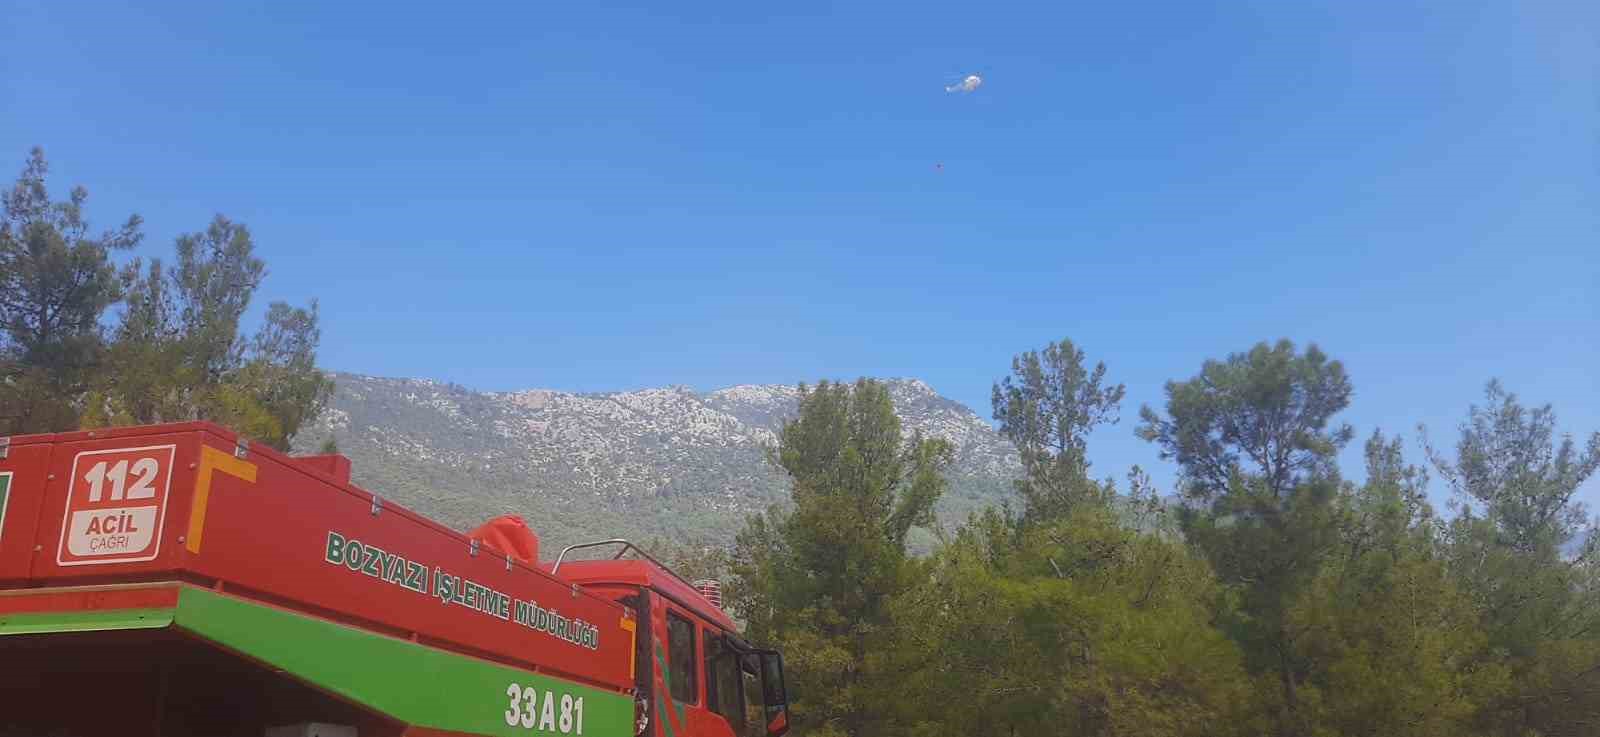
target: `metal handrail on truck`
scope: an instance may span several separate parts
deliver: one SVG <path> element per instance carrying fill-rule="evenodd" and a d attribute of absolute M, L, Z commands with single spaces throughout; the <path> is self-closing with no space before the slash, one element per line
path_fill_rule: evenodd
<path fill-rule="evenodd" d="M 687 585 L 691 588 L 696 588 L 695 584 L 627 539 L 619 538 L 613 538 L 604 540 L 581 543 L 568 546 L 559 553 L 550 571 L 553 576 L 557 574 L 567 554 L 575 550 L 595 548 L 610 545 L 619 545 L 624 546 L 610 559 L 618 560 L 630 550 L 647 560 Z"/>

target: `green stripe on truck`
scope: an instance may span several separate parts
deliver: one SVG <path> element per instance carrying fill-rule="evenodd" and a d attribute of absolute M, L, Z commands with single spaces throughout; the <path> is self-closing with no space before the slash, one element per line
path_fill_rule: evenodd
<path fill-rule="evenodd" d="M 13 635 L 161 628 L 170 625 L 175 617 L 172 609 L 125 609 L 115 610 L 0 614 L 0 636 Z"/>
<path fill-rule="evenodd" d="M 633 737 L 634 703 L 628 695 L 602 690 L 220 595 L 206 590 L 186 587 L 181 593 L 175 623 L 179 627 L 285 671 L 298 678 L 407 723 L 440 730 L 505 737 L 543 735 L 590 735 L 596 737 Z"/>

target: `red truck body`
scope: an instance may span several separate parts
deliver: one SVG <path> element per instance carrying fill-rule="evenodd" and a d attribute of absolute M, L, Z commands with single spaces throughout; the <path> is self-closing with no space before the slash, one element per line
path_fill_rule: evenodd
<path fill-rule="evenodd" d="M 366 734 L 583 734 L 630 737 L 639 725 L 662 737 L 729 735 L 750 724 L 719 707 L 708 650 L 731 647 L 740 672 L 762 676 L 761 654 L 738 639 L 736 624 L 689 585 L 648 560 L 573 562 L 558 571 L 456 532 L 350 483 L 349 462 L 340 455 L 295 459 L 205 422 L 10 438 L 0 462 L 0 660 L 10 661 L 0 681 L 0 729 L 10 706 L 35 704 L 29 726 L 37 727 L 66 683 L 121 674 L 133 712 L 153 697 L 150 724 L 115 722 L 117 734 L 179 734 L 170 713 L 175 688 L 206 692 L 205 669 L 253 689 L 230 698 L 283 691 L 273 698 L 305 708 L 243 708 L 260 720 L 328 718 Z M 666 619 L 669 612 L 692 623 L 694 663 L 666 662 L 673 638 Z M 762 728 L 781 735 L 787 718 L 783 705 L 762 696 Z M 673 673 L 696 680 L 698 693 L 672 698 L 668 681 Z M 61 722 L 92 732 L 105 721 L 62 717 Z M 270 723 L 235 725 L 231 734 L 260 734 Z M 27 688 L 29 668 L 58 685 Z M 410 663 L 435 663 L 409 681 L 402 672 Z M 190 720 L 214 730 L 220 716 Z M 688 643 L 680 621 L 677 652 Z M 299 691 L 270 685 L 289 680 Z M 95 658 L 95 646 L 116 658 Z"/>

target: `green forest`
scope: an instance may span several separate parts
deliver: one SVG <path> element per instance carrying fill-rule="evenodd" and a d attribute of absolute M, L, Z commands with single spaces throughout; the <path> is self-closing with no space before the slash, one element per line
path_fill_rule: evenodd
<path fill-rule="evenodd" d="M 1341 469 L 1336 458 L 1355 433 L 1338 420 L 1354 389 L 1340 362 L 1313 346 L 1266 342 L 1209 362 L 1165 386 L 1166 406 L 1141 408 L 1136 432 L 1179 468 L 1181 502 L 1167 505 L 1138 467 L 1122 481 L 1096 478 L 1086 458 L 1089 431 L 1118 418 L 1124 389 L 1068 339 L 1019 355 L 993 390 L 994 420 L 1021 452 L 1027 475 L 1016 482 L 1018 505 L 973 516 L 926 558 L 906 553 L 907 529 L 929 522 L 947 452 L 940 442 L 903 435 L 880 383 L 820 383 L 805 392 L 799 415 L 785 426 L 774 458 L 792 479 L 793 504 L 750 520 L 726 562 L 734 579 L 728 598 L 755 640 L 776 642 L 789 660 L 796 727 L 806 735 L 1267 735 L 1317 737 L 1368 735 L 1593 735 L 1600 729 L 1600 543 L 1573 494 L 1600 464 L 1600 432 L 1582 444 L 1559 432 L 1551 406 L 1528 407 L 1494 381 L 1466 412 L 1455 440 L 1408 461 L 1400 437 L 1375 432 L 1363 441 L 1366 469 Z M 1429 504 L 1432 478 L 1449 487 L 1452 502 L 1444 514 Z"/>
<path fill-rule="evenodd" d="M 1481 397 L 1462 397 L 1463 416 L 1447 435 L 1419 435 L 1423 452 L 1406 457 L 1407 437 L 1392 429 L 1361 438 L 1340 419 L 1356 388 L 1340 361 L 1314 344 L 1282 340 L 1218 348 L 1215 360 L 1174 370 L 1161 406 L 1140 407 L 1131 428 L 1179 471 L 1176 489 L 1157 489 L 1143 470 L 1091 468 L 1090 433 L 1131 413 L 1114 370 L 1066 338 L 1017 355 L 992 387 L 993 420 L 1022 456 L 1013 505 L 972 515 L 923 556 L 907 551 L 910 532 L 931 527 L 952 450 L 943 442 L 904 432 L 883 385 L 870 379 L 805 385 L 798 413 L 783 428 L 770 457 L 790 478 L 792 498 L 747 522 L 730 549 L 677 551 L 685 568 L 724 575 L 728 605 L 754 640 L 785 652 L 796 735 L 863 737 L 982 735 L 1378 737 L 1600 735 L 1600 539 L 1575 494 L 1600 466 L 1600 434 L 1565 434 L 1551 406 L 1528 405 L 1492 379 Z M 315 364 L 319 335 L 317 305 L 271 304 L 258 331 L 245 336 L 240 324 L 266 272 L 245 226 L 219 216 L 203 229 L 177 238 L 171 261 L 123 258 L 143 240 L 138 217 L 102 234 L 89 232 L 83 189 L 52 201 L 43 154 L 36 150 L 5 197 L 0 254 L 0 434 L 209 418 L 280 448 L 326 403 L 332 386 Z M 1361 442 L 1365 468 L 1341 468 L 1340 452 Z"/>

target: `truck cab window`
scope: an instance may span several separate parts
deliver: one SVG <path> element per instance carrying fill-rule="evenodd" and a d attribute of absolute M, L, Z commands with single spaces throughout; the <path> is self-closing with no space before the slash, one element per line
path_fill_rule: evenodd
<path fill-rule="evenodd" d="M 737 653 L 727 645 L 721 636 L 708 632 L 705 644 L 708 706 L 727 720 L 736 735 L 743 733 L 745 720 L 739 658 Z"/>
<path fill-rule="evenodd" d="M 688 704 L 698 703 L 698 693 L 696 673 L 697 665 L 695 639 L 695 627 L 692 622 L 674 613 L 668 612 L 669 687 L 671 695 L 674 700 Z"/>

